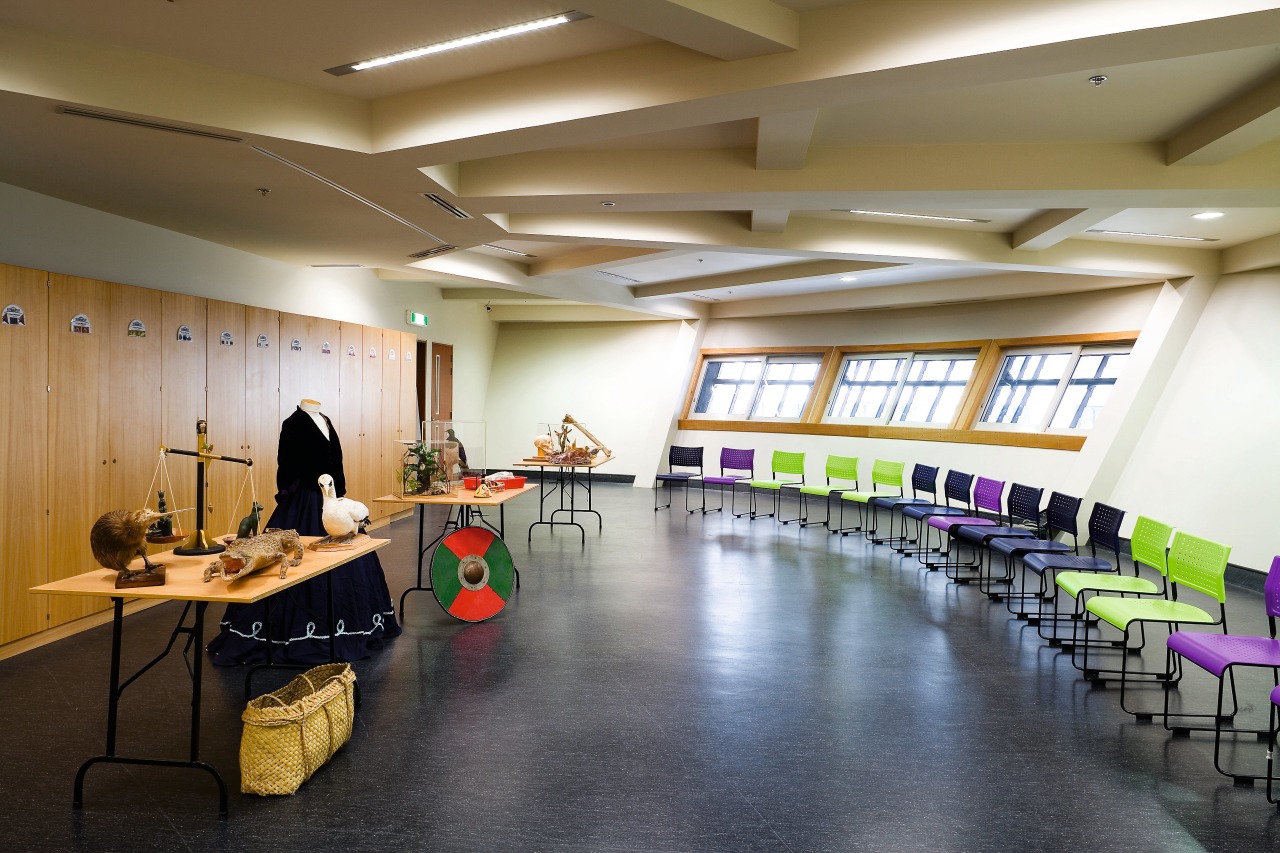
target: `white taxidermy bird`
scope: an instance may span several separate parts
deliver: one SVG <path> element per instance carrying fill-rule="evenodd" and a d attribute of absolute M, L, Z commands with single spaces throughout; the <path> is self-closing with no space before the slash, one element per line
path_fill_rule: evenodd
<path fill-rule="evenodd" d="M 322 474 L 317 480 L 323 495 L 322 516 L 322 523 L 328 535 L 321 543 L 326 544 L 332 542 L 343 543 L 351 541 L 360 531 L 361 526 L 369 521 L 369 510 L 363 503 L 344 497 L 337 497 L 332 476 L 328 474 Z"/>

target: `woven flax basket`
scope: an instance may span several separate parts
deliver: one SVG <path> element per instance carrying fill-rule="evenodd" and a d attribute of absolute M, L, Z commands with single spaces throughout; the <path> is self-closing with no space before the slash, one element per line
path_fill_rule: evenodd
<path fill-rule="evenodd" d="M 292 794 L 350 738 L 353 720 L 355 675 L 348 663 L 334 663 L 316 667 L 300 675 L 278 690 L 250 701 L 242 715 L 244 726 L 240 750 L 241 792 L 265 795 Z"/>

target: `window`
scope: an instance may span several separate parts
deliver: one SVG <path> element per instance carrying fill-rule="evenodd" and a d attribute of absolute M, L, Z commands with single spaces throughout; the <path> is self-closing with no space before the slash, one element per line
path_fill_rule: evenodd
<path fill-rule="evenodd" d="M 985 427 L 1038 431 L 1051 430 L 1083 430 L 1092 428 L 1114 385 L 1129 351 L 1126 347 L 1090 348 L 1064 346 L 1006 353 L 980 423 Z"/>
<path fill-rule="evenodd" d="M 773 356 L 743 356 L 707 360 L 691 414 L 695 417 L 739 419 L 770 419 L 795 420 L 800 418 L 818 376 L 821 360 L 819 356 L 793 355 Z"/>
<path fill-rule="evenodd" d="M 854 354 L 846 356 L 827 410 L 827 420 L 837 422 L 894 423 L 929 425 L 949 425 L 955 416 L 976 362 L 976 355 L 948 353 L 915 353 L 869 356 Z"/>

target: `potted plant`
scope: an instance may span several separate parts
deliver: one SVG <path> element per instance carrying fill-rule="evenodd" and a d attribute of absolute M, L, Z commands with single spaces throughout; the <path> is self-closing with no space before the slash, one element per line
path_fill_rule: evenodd
<path fill-rule="evenodd" d="M 426 441 L 420 440 L 409 445 L 401 459 L 399 479 L 403 495 L 419 495 L 427 492 L 437 467 L 438 449 L 431 448 Z"/>

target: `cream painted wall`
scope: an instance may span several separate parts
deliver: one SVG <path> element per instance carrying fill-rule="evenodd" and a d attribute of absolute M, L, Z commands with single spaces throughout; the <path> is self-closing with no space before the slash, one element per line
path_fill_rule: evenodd
<path fill-rule="evenodd" d="M 454 402 L 458 420 L 481 418 L 497 329 L 477 302 L 443 301 L 438 287 L 425 283 L 381 281 L 370 270 L 326 270 L 290 265 L 0 183 L 0 262 L 168 291 L 220 299 L 255 306 L 418 333 L 420 339 L 452 344 L 455 348 Z M 429 314 L 430 324 L 426 329 L 408 326 L 403 319 L 409 309 Z"/>
<path fill-rule="evenodd" d="M 1136 448 L 1128 460 L 1114 492 L 1115 504 L 1164 520 L 1177 528 L 1233 546 L 1232 563 L 1264 572 L 1280 549 L 1280 491 L 1275 483 L 1280 460 L 1280 269 L 1224 276 L 1218 281 Z"/>
<path fill-rule="evenodd" d="M 567 412 L 584 423 L 617 457 L 601 473 L 634 475 L 647 486 L 652 482 L 655 458 L 662 452 L 672 419 L 685 390 L 684 372 L 693 355 L 695 339 L 691 324 L 679 321 L 658 322 L 534 324 L 502 324 L 497 343 L 488 393 L 487 422 L 490 467 L 518 467 L 519 460 L 534 452 L 532 441 L 541 431 L 540 423 L 560 421 Z"/>

